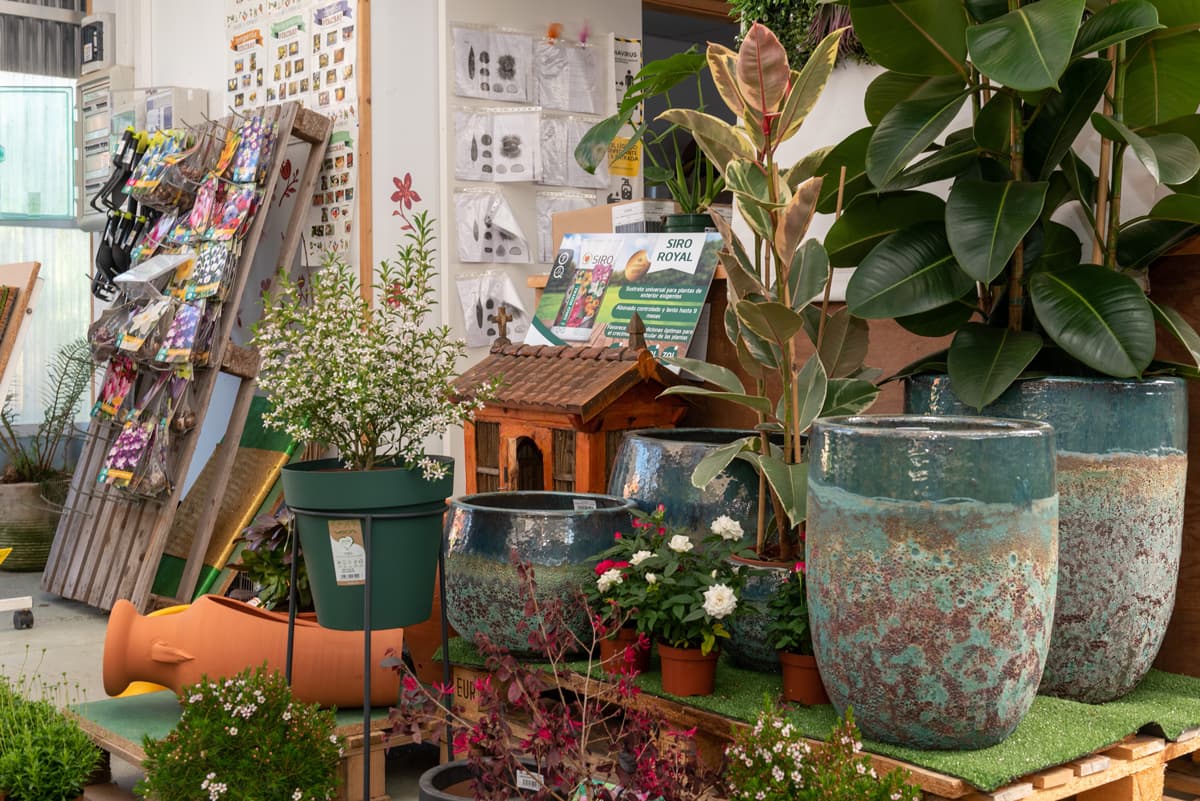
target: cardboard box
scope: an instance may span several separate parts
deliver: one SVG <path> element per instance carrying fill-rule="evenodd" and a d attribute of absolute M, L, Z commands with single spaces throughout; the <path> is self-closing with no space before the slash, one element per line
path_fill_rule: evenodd
<path fill-rule="evenodd" d="M 557 213 L 552 216 L 552 234 L 553 252 L 557 253 L 563 236 L 568 233 L 656 232 L 662 230 L 662 221 L 666 215 L 678 212 L 678 205 L 672 200 L 634 200 Z"/>

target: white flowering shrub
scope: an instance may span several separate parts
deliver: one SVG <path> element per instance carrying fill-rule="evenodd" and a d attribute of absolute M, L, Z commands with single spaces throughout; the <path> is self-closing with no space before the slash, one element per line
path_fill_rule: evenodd
<path fill-rule="evenodd" d="M 341 750 L 333 711 L 295 701 L 283 675 L 261 667 L 224 679 L 205 679 L 182 692 L 183 710 L 177 726 L 162 740 L 145 739 L 144 779 L 135 786 L 137 794 L 160 801 L 326 801 L 336 796 Z"/>
<path fill-rule="evenodd" d="M 362 297 L 356 271 L 334 253 L 305 287 L 282 277 L 276 299 L 267 305 L 253 337 L 261 356 L 259 382 L 272 404 L 264 419 L 266 425 L 305 442 L 320 442 L 336 447 L 347 469 L 368 470 L 380 464 L 398 462 L 409 468 L 421 467 L 427 479 L 442 478 L 447 466 L 424 455 L 424 440 L 468 420 L 491 394 L 492 387 L 482 387 L 470 401 L 456 398 L 451 385 L 466 344 L 452 336 L 448 325 L 429 325 L 435 303 L 433 282 L 436 274 L 433 222 L 425 211 L 413 216 L 412 228 L 394 260 L 381 262 L 375 277 L 380 301 L 372 306 Z"/>

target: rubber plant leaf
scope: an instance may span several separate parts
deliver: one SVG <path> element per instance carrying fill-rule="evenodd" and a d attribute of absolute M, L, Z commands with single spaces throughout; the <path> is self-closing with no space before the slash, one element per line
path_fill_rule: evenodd
<path fill-rule="evenodd" d="M 747 106 L 762 114 L 770 114 L 778 112 L 787 91 L 790 80 L 790 70 L 786 51 L 774 33 L 763 24 L 755 22 L 745 34 L 738 52 L 736 68 L 736 75 L 741 94 Z"/>
<path fill-rule="evenodd" d="M 920 336 L 931 337 L 942 337 L 955 332 L 972 317 L 977 310 L 975 303 L 975 292 L 972 291 L 959 299 L 927 311 L 896 318 L 896 322 L 905 329 Z"/>
<path fill-rule="evenodd" d="M 892 71 L 888 71 L 879 75 L 869 84 L 864 97 L 864 108 L 868 121 L 873 125 L 878 124 L 881 120 L 897 103 L 913 99 L 953 95 L 962 91 L 965 86 L 961 76 L 956 73 L 951 75 L 931 76 L 908 75 Z"/>
<path fill-rule="evenodd" d="M 1029 125 L 1024 138 L 1027 168 L 1039 180 L 1046 180 L 1059 165 L 1103 96 L 1112 71 L 1111 62 L 1097 57 L 1077 61 L 1068 68 L 1060 80 L 1061 91 L 1049 93 L 1042 102 L 1040 110 Z"/>
<path fill-rule="evenodd" d="M 691 395 L 708 397 L 733 403 L 744 406 L 756 412 L 764 414 L 770 414 L 771 408 L 769 400 L 760 396 L 747 394 L 742 392 L 729 392 L 715 391 L 702 387 L 684 384 L 673 386 L 660 393 L 660 397 L 671 395 Z"/>
<path fill-rule="evenodd" d="M 1037 0 L 987 22 L 968 28 L 966 32 L 967 49 L 976 68 L 992 80 L 1009 88 L 1029 92 L 1058 87 L 1058 82 L 1069 62 L 1084 9 L 1084 0 Z"/>
<path fill-rule="evenodd" d="M 821 177 L 814 177 L 799 185 L 779 215 L 773 243 L 777 254 L 784 263 L 790 264 L 794 255 L 804 239 L 813 218 L 823 180 Z"/>
<path fill-rule="evenodd" d="M 831 378 L 846 378 L 858 372 L 864 365 L 869 343 L 869 331 L 867 323 L 864 319 L 853 316 L 846 307 L 841 307 L 827 318 L 821 342 L 819 355 L 827 375 Z"/>
<path fill-rule="evenodd" d="M 736 79 L 737 53 L 722 45 L 715 43 L 709 43 L 706 56 L 712 78 L 720 96 L 726 105 L 738 119 L 743 116 L 745 109 L 745 100 L 742 96 Z"/>
<path fill-rule="evenodd" d="M 974 281 L 956 263 L 946 236 L 944 224 L 940 221 L 919 223 L 892 234 L 879 243 L 862 262 L 849 281 L 846 292 L 847 305 L 853 314 L 869 319 L 893 318 L 931 310 L 961 298 L 974 287 Z"/>
<path fill-rule="evenodd" d="M 830 261 L 822 244 L 813 238 L 804 242 L 795 252 L 788 271 L 789 294 L 793 310 L 799 311 L 821 293 L 829 276 Z"/>
<path fill-rule="evenodd" d="M 1083 22 L 1078 32 L 1072 54 L 1075 58 L 1100 51 L 1119 43 L 1164 27 L 1159 21 L 1157 8 L 1146 0 L 1122 0 L 1116 3 L 1106 6 Z"/>
<path fill-rule="evenodd" d="M 966 92 L 954 96 L 916 99 L 898 103 L 881 121 L 872 134 L 866 153 L 865 163 L 867 174 L 874 186 L 883 188 L 942 133 L 955 117 L 967 98 Z"/>
<path fill-rule="evenodd" d="M 965 80 L 967 75 L 965 34 L 968 26 L 967 16 L 957 4 L 948 4 L 943 0 L 850 0 L 849 6 L 854 33 L 873 60 L 885 68 L 906 74 L 924 76 L 958 74 Z"/>
<path fill-rule="evenodd" d="M 820 416 L 825 417 L 857 414 L 872 406 L 881 389 L 869 381 L 857 378 L 829 379 L 825 402 Z"/>
<path fill-rule="evenodd" d="M 1091 115 L 1092 126 L 1105 138 L 1127 144 L 1156 182 L 1168 184 L 1179 184 L 1190 180 L 1200 169 L 1200 152 L 1194 142 L 1183 134 L 1167 133 L 1143 138 L 1119 121 L 1096 112 Z"/>
<path fill-rule="evenodd" d="M 793 73 L 776 126 L 779 140 L 786 140 L 797 132 L 819 99 L 835 66 L 839 46 L 844 29 L 838 29 L 824 37 L 811 54 L 799 73 Z"/>
<path fill-rule="evenodd" d="M 671 109 L 659 115 L 656 119 L 676 124 L 690 132 L 696 142 L 716 168 L 724 174 L 726 166 L 735 159 L 754 161 L 757 153 L 743 131 L 716 117 L 702 112 L 688 109 Z"/>
<path fill-rule="evenodd" d="M 661 360 L 670 365 L 679 367 L 728 392 L 745 394 L 746 390 L 739 377 L 731 370 L 721 365 L 700 360 L 683 357 L 665 357 Z"/>
<path fill-rule="evenodd" d="M 979 323 L 968 323 L 958 331 L 948 350 L 947 365 L 956 397 L 978 411 L 999 397 L 1026 368 L 1041 349 L 1043 344 L 1040 336 L 1034 332 L 1012 331 Z"/>
<path fill-rule="evenodd" d="M 805 519 L 807 495 L 807 463 L 788 464 L 778 457 L 759 455 L 757 461 L 760 469 L 779 499 L 788 518 L 789 528 L 797 525 Z"/>
<path fill-rule="evenodd" d="M 831 265 L 837 268 L 848 268 L 857 266 L 873 247 L 889 235 L 918 222 L 943 220 L 945 213 L 945 201 L 933 194 L 914 191 L 903 191 L 872 195 L 862 195 L 850 202 L 839 219 L 832 224 L 825 238 L 825 244 Z"/>
<path fill-rule="evenodd" d="M 740 300 L 736 306 L 736 312 L 741 323 L 759 336 L 782 347 L 786 346 L 797 332 L 803 328 L 804 320 L 799 314 L 784 304 L 775 301 L 759 302 Z"/>
<path fill-rule="evenodd" d="M 1200 367 L 1200 336 L 1181 314 L 1174 309 L 1166 306 L 1161 306 L 1150 300 L 1150 306 L 1159 324 L 1186 348 L 1196 366 Z"/>
<path fill-rule="evenodd" d="M 1166 37 L 1167 31 L 1154 32 L 1127 43 L 1127 54 L 1125 88 L 1124 122 L 1133 129 L 1160 124 L 1195 112 L 1200 102 L 1200 81 L 1195 80 L 1200 71 L 1200 33 L 1185 28 L 1200 24 L 1200 3 L 1172 3 L 1178 13 L 1169 17 L 1166 5 L 1159 5 L 1160 21 L 1170 28 L 1184 28 L 1185 32 Z"/>
<path fill-rule="evenodd" d="M 839 188 L 839 180 L 842 166 L 846 168 L 846 173 L 843 203 L 848 204 L 861 193 L 871 191 L 873 187 L 866 171 L 866 153 L 875 128 L 867 127 L 858 130 L 834 146 L 821 163 L 818 173 L 824 180 L 817 208 L 818 212 L 827 214 L 835 212 Z"/>
<path fill-rule="evenodd" d="M 1029 289 L 1034 311 L 1046 334 L 1071 356 L 1095 370 L 1114 377 L 1125 378 L 1139 376 L 1153 358 L 1156 345 L 1154 316 L 1143 290 L 1132 278 L 1096 265 L 1082 265 L 1069 270 L 1037 273 L 1030 278 Z"/>
<path fill-rule="evenodd" d="M 693 470 L 691 481 L 694 487 L 703 488 L 719 475 L 737 456 L 753 442 L 754 437 L 745 437 L 714 449 L 699 461 Z"/>
<path fill-rule="evenodd" d="M 1151 219 L 1196 224 L 1200 224 L 1200 196 L 1178 193 L 1167 195 L 1157 201 L 1148 214 Z"/>
<path fill-rule="evenodd" d="M 1039 219 L 1049 183 L 1010 181 L 999 183 L 961 178 L 952 188 L 946 206 L 945 226 L 952 252 L 963 270 L 978 282 L 989 283 L 1001 273 L 1023 238 Z"/>

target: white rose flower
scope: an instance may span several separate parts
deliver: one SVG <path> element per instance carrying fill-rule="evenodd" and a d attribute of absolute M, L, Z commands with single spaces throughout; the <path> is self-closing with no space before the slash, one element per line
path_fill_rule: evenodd
<path fill-rule="evenodd" d="M 672 536 L 667 544 L 670 549 L 679 553 L 685 553 L 690 551 L 695 547 L 692 542 L 686 535 L 680 534 Z"/>
<path fill-rule="evenodd" d="M 741 539 L 744 533 L 741 524 L 726 515 L 721 515 L 712 522 L 711 527 L 712 533 L 721 537 L 722 539 L 731 541 Z"/>
<path fill-rule="evenodd" d="M 645 579 L 647 583 L 652 585 L 656 583 L 658 578 L 656 574 L 652 573 L 645 573 Z"/>
<path fill-rule="evenodd" d="M 653 556 L 653 552 L 646 550 L 639 550 L 630 557 L 630 563 L 632 566 L 636 566 Z"/>
<path fill-rule="evenodd" d="M 597 580 L 597 586 L 600 592 L 606 592 L 612 587 L 623 582 L 623 577 L 619 569 L 611 569 L 604 572 Z"/>
<path fill-rule="evenodd" d="M 717 569 L 713 569 L 710 574 L 710 577 L 715 579 L 717 577 L 717 573 L 718 573 Z"/>
<path fill-rule="evenodd" d="M 714 584 L 703 593 L 704 600 L 703 607 L 706 614 L 715 619 L 721 619 L 732 613 L 737 608 L 737 600 L 733 590 L 725 584 Z"/>

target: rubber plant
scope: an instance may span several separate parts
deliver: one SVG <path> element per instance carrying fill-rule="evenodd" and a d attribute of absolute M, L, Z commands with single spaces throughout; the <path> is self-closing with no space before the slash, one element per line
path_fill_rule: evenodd
<path fill-rule="evenodd" d="M 691 481 L 703 487 L 737 457 L 755 464 L 761 478 L 756 551 L 766 558 L 770 529 L 778 531 L 778 558 L 793 559 L 799 526 L 804 519 L 807 490 L 804 433 L 816 416 L 857 413 L 871 404 L 878 393 L 864 367 L 868 336 L 866 323 L 842 309 L 829 313 L 831 270 L 823 245 L 805 237 L 823 190 L 831 184 L 836 195 L 838 176 L 830 182 L 812 174 L 821 159 L 812 157 L 793 165 L 781 165 L 776 154 L 781 144 L 796 134 L 817 101 L 834 65 L 842 31 L 825 36 L 801 70 L 791 70 L 785 50 L 771 30 L 757 23 L 748 28 L 737 53 L 715 43 L 708 46 L 706 63 L 721 97 L 740 122 L 735 125 L 694 109 L 669 109 L 659 117 L 689 131 L 722 174 L 753 239 L 744 244 L 724 221 L 713 216 L 726 242 L 720 258 L 728 276 L 728 305 L 723 324 L 744 371 L 753 380 L 750 388 L 730 368 L 689 359 L 670 360 L 709 382 L 707 386 L 679 385 L 666 394 L 703 394 L 748 407 L 758 415 L 757 435 L 740 439 L 716 450 L 696 467 Z"/>
<path fill-rule="evenodd" d="M 686 51 L 646 63 L 634 77 L 623 97 L 616 113 L 600 121 L 587 131 L 576 146 L 574 156 L 585 172 L 594 173 L 601 163 L 618 161 L 642 144 L 647 163 L 643 172 L 648 184 L 664 186 L 678 204 L 683 214 L 697 214 L 706 212 L 725 188 L 723 178 L 703 152 L 692 147 L 691 138 L 683 135 L 677 125 L 672 124 L 660 130 L 651 128 L 648 121 L 640 117 L 646 101 L 661 96 L 670 105 L 670 91 L 684 81 L 694 81 L 699 111 L 705 107 L 701 76 L 705 66 L 705 57 L 693 46 Z M 628 126 L 633 126 L 632 135 L 621 137 Z"/>
<path fill-rule="evenodd" d="M 1200 4 L 1170 0 L 1035 0 L 966 0 L 961 5 L 929 0 L 848 0 L 855 30 L 870 55 L 888 70 L 871 83 L 863 101 L 870 124 L 832 148 L 819 170 L 827 180 L 845 170 L 847 208 L 824 240 L 834 267 L 857 267 L 846 292 L 849 311 L 866 318 L 892 318 L 920 336 L 955 335 L 948 349 L 904 371 L 948 372 L 959 400 L 981 409 L 1020 377 L 1047 372 L 1134 378 L 1157 373 L 1196 374 L 1195 367 L 1155 362 L 1156 321 L 1200 360 L 1200 338 L 1175 311 L 1150 300 L 1144 291 L 1145 271 L 1156 258 L 1200 229 L 1200 116 L 1195 115 L 1200 99 Z M 1122 220 L 1122 194 L 1133 176 L 1172 189 L 1143 216 Z M 1059 220 L 1074 201 L 1090 229 L 1084 241 Z M 1097 171 L 1083 159 L 1080 147 L 1099 136 L 1102 145 Z M 946 200 L 926 190 L 930 183 L 952 181 Z M 970 109 L 969 124 L 947 132 L 965 107 Z M 828 212 L 834 201 L 825 190 L 817 207 Z"/>

